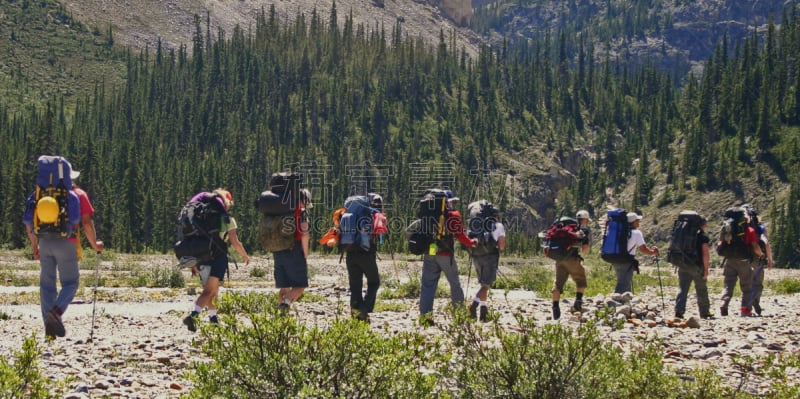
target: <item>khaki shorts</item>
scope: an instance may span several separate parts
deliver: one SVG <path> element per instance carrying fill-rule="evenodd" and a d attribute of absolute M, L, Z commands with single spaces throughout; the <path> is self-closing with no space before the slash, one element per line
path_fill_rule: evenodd
<path fill-rule="evenodd" d="M 554 289 L 562 292 L 569 276 L 572 278 L 578 288 L 583 288 L 587 287 L 587 282 L 585 270 L 581 263 L 581 258 L 575 257 L 569 257 L 564 260 L 556 261 L 556 275 Z"/>

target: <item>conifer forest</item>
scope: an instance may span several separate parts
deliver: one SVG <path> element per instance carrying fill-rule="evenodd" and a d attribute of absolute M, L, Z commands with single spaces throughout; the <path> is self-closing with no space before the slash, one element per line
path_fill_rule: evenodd
<path fill-rule="evenodd" d="M 767 28 L 740 39 L 724 38 L 716 46 L 700 74 L 677 74 L 646 61 L 630 64 L 603 49 L 604 44 L 568 25 L 535 39 L 481 47 L 478 56 L 470 56 L 443 30 L 434 44 L 404 34 L 401 24 L 361 26 L 335 9 L 327 16 L 311 10 L 291 21 L 280 21 L 273 8 L 264 9 L 250 27 L 212 31 L 202 16 L 196 16 L 194 40 L 173 51 L 159 46 L 141 51 L 114 45 L 113 33 L 72 23 L 81 44 L 69 49 L 87 60 L 107 59 L 118 64 L 118 75 L 96 75 L 86 91 L 55 90 L 30 102 L 6 88 L 34 78 L 23 69 L 0 69 L 0 136 L 0 243 L 9 249 L 29 246 L 21 219 L 25 198 L 33 189 L 36 160 L 41 153 L 66 156 L 81 174 L 76 182 L 88 192 L 95 206 L 98 237 L 118 252 L 169 252 L 175 239 L 177 211 L 195 192 L 223 187 L 232 191 L 240 239 L 248 249 L 257 249 L 257 211 L 253 204 L 273 172 L 293 170 L 303 173 L 314 198 L 312 243 L 331 225 L 330 214 L 350 195 L 374 189 L 382 194 L 393 223 L 388 245 L 394 252 L 404 252 L 403 222 L 415 213 L 416 194 L 424 185 L 450 185 L 462 198 L 462 213 L 468 200 L 487 195 L 519 223 L 511 223 L 510 250 L 532 254 L 539 247 L 534 235 L 553 219 L 532 213 L 533 172 L 540 158 L 562 159 L 576 150 L 583 154 L 570 183 L 553 189 L 560 206 L 571 211 L 589 207 L 597 220 L 607 207 L 682 209 L 691 197 L 718 191 L 748 200 L 758 193 L 761 213 L 770 221 L 772 247 L 778 267 L 798 267 L 800 226 L 800 8 L 788 6 Z M 16 27 L 1 29 L 3 40 L 25 45 L 36 33 L 21 20 L 71 19 L 56 2 L 29 2 Z M 609 203 L 605 192 L 631 186 L 635 195 L 621 204 Z M 6 16 L 20 10 L 22 1 L 4 4 Z M 609 23 L 606 34 L 636 35 Z M 653 29 L 664 20 L 642 21 L 637 29 Z M 720 212 L 731 203 L 713 204 Z M 59 54 L 52 52 L 52 62 L 59 63 Z"/>

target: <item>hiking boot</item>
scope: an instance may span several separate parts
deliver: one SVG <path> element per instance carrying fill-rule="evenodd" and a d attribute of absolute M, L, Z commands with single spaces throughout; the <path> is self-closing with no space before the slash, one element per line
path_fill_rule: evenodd
<path fill-rule="evenodd" d="M 209 317 L 209 322 L 213 324 L 218 324 L 219 322 L 218 315 L 214 315 Z"/>
<path fill-rule="evenodd" d="M 582 300 L 578 300 L 576 299 L 571 308 L 571 312 L 574 313 L 578 312 L 582 312 Z"/>
<path fill-rule="evenodd" d="M 369 323 L 369 317 L 368 313 L 360 311 L 358 311 L 355 316 L 356 320 L 363 321 Z"/>
<path fill-rule="evenodd" d="M 45 324 L 45 331 L 46 335 L 61 337 L 65 337 L 65 328 L 63 324 L 60 316 L 51 310 L 46 314 L 44 322 Z"/>
<path fill-rule="evenodd" d="M 703 319 L 714 319 L 715 315 L 712 313 L 704 313 L 703 315 L 702 313 L 700 317 Z"/>
<path fill-rule="evenodd" d="M 188 268 L 190 269 L 197 265 L 197 260 L 195 257 L 186 256 L 182 257 L 181 257 L 179 261 L 178 268 Z"/>
<path fill-rule="evenodd" d="M 278 307 L 279 314 L 283 316 L 287 315 L 290 309 L 290 305 L 283 302 L 279 304 Z"/>
<path fill-rule="evenodd" d="M 470 304 L 469 309 L 469 316 L 472 320 L 477 318 L 477 310 L 480 302 L 474 301 Z"/>
<path fill-rule="evenodd" d="M 488 307 L 486 306 L 480 306 L 479 316 L 479 320 L 482 322 L 487 322 L 488 311 Z"/>
<path fill-rule="evenodd" d="M 684 318 L 684 313 L 682 312 L 676 312 L 675 314 L 675 318 L 682 319 Z"/>
<path fill-rule="evenodd" d="M 553 320 L 557 320 L 560 319 L 561 313 L 559 305 L 556 303 L 554 303 L 553 306 L 552 310 L 553 314 Z"/>
<path fill-rule="evenodd" d="M 753 308 L 755 312 L 758 316 L 761 316 L 762 312 L 762 309 L 759 304 L 755 304 L 754 303 Z"/>
<path fill-rule="evenodd" d="M 743 317 L 749 317 L 753 316 L 751 310 L 745 307 L 743 307 L 742 306 L 740 315 Z"/>
<path fill-rule="evenodd" d="M 726 307 L 721 307 L 720 310 L 720 315 L 723 316 L 728 316 L 728 308 Z"/>
<path fill-rule="evenodd" d="M 187 327 L 190 332 L 194 332 L 197 330 L 198 314 L 199 313 L 193 312 L 192 313 L 183 319 L 183 324 L 187 326 Z"/>

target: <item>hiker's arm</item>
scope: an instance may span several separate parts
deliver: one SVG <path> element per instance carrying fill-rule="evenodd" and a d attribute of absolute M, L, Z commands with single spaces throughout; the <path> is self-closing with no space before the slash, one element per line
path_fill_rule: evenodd
<path fill-rule="evenodd" d="M 762 258 L 765 256 L 763 252 L 761 250 L 760 246 L 757 241 L 753 241 L 752 243 L 751 241 L 751 247 L 754 254 L 758 256 L 758 258 Z"/>
<path fill-rule="evenodd" d="M 652 248 L 648 248 L 646 244 L 642 244 L 639 248 L 641 252 L 645 254 L 646 255 L 658 255 L 659 251 L 657 247 L 653 246 Z"/>
<path fill-rule="evenodd" d="M 701 252 L 702 256 L 703 272 L 703 279 L 706 280 L 708 276 L 709 272 L 709 263 L 710 259 L 709 252 L 709 247 L 708 243 L 703 243 L 702 246 Z"/>
<path fill-rule="evenodd" d="M 772 269 L 773 265 L 773 259 L 772 254 L 771 247 L 769 243 L 765 243 L 767 244 L 765 246 L 767 259 L 768 269 Z"/>
<path fill-rule="evenodd" d="M 87 239 L 91 247 L 97 252 L 102 252 L 104 249 L 104 244 L 102 241 L 98 241 L 96 237 L 96 232 L 92 216 L 91 214 L 81 214 L 81 224 L 84 230 Z"/>
<path fill-rule="evenodd" d="M 451 216 L 447 218 L 446 222 L 448 231 L 456 237 L 459 241 L 459 242 L 468 247 L 474 247 L 477 243 L 477 239 L 472 239 L 467 236 L 464 231 L 463 224 L 459 212 L 455 211 L 451 211 Z"/>
<path fill-rule="evenodd" d="M 31 226 L 26 224 L 26 232 L 31 243 L 33 252 L 32 256 L 34 260 L 38 260 L 40 259 L 39 254 L 38 239 L 34 233 L 33 232 Z"/>
<path fill-rule="evenodd" d="M 246 265 L 250 263 L 250 258 L 242 244 L 238 238 L 237 229 L 233 229 L 228 231 L 228 236 L 231 244 L 234 248 L 242 257 Z"/>
<path fill-rule="evenodd" d="M 301 243 L 305 259 L 306 257 L 307 259 L 309 252 L 310 238 L 308 222 L 301 222 L 300 227 L 302 235 L 301 238 Z"/>
<path fill-rule="evenodd" d="M 498 249 L 502 251 L 503 249 L 504 251 L 506 247 L 506 243 L 505 236 L 501 236 L 498 240 Z"/>

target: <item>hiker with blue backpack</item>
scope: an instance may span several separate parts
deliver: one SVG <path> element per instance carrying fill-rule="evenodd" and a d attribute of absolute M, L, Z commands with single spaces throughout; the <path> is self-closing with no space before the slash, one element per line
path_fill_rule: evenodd
<path fill-rule="evenodd" d="M 380 283 L 380 277 L 377 262 L 377 247 L 383 234 L 387 233 L 385 217 L 382 212 L 383 206 L 383 201 L 381 196 L 375 193 L 370 193 L 365 196 L 351 196 L 345 202 L 345 207 L 339 222 L 339 247 L 345 257 L 350 293 L 350 306 L 352 315 L 358 320 L 369 322 L 369 314 L 373 312 Z M 366 293 L 362 292 L 364 277 L 367 281 Z"/>
<path fill-rule="evenodd" d="M 23 220 L 33 251 L 33 259 L 40 261 L 40 302 L 46 338 L 53 339 L 66 336 L 66 330 L 62 320 L 62 316 L 73 299 L 79 286 L 79 261 L 82 255 L 79 228 L 82 223 L 90 246 L 99 253 L 105 249 L 102 241 L 97 240 L 92 217 L 94 209 L 86 193 L 74 186 L 72 181 L 78 177 L 80 172 L 73 170 L 71 164 L 63 157 L 42 155 L 37 162 L 36 190 L 27 199 Z M 61 284 L 61 291 L 58 291 L 57 278 Z"/>
<path fill-rule="evenodd" d="M 606 230 L 601 248 L 601 257 L 612 264 L 617 280 L 614 292 L 621 294 L 633 291 L 633 274 L 639 271 L 639 262 L 635 257 L 637 250 L 646 255 L 659 255 L 659 250 L 656 246 L 648 247 L 639 228 L 642 216 L 634 212 L 625 213 L 625 209 L 608 210 L 608 219 L 606 225 Z"/>
<path fill-rule="evenodd" d="M 217 307 L 215 301 L 218 295 L 220 286 L 228 269 L 228 250 L 225 242 L 226 238 L 232 247 L 241 255 L 245 264 L 249 264 L 250 260 L 249 255 L 238 238 L 237 230 L 238 226 L 236 221 L 229 213 L 234 202 L 232 194 L 226 189 L 219 188 L 211 192 L 200 192 L 192 198 L 184 209 L 193 209 L 198 212 L 197 219 L 191 226 L 184 226 L 184 233 L 192 233 L 185 230 L 200 230 L 197 239 L 210 249 L 210 253 L 206 256 L 199 256 L 193 259 L 191 265 L 192 275 L 200 275 L 203 286 L 202 292 L 195 302 L 193 310 L 183 320 L 189 331 L 196 331 L 200 313 L 207 308 L 210 323 L 218 323 Z M 179 221 L 183 220 L 185 215 L 183 211 Z"/>

